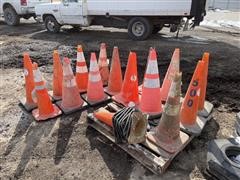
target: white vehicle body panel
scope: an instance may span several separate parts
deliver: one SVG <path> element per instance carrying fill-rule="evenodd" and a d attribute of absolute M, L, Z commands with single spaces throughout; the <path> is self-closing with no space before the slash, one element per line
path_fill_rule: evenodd
<path fill-rule="evenodd" d="M 192 0 L 131 0 L 120 0 L 122 1 L 114 0 L 74 0 L 69 1 L 65 0 L 64 2 L 52 3 L 37 5 L 36 8 L 36 14 L 41 17 L 45 14 L 50 14 L 54 15 L 55 19 L 61 24 L 79 24 L 83 26 L 88 26 L 91 20 L 91 16 L 98 16 L 96 15 L 103 16 L 109 15 L 126 16 L 186 16 L 190 14 Z"/>
<path fill-rule="evenodd" d="M 106 15 L 107 12 L 111 15 L 141 15 L 150 16 L 155 15 L 153 16 L 160 15 L 189 15 L 190 13 L 191 5 L 192 1 L 190 0 L 119 0 L 121 1 L 115 0 L 87 0 L 88 12 L 89 15 Z"/>

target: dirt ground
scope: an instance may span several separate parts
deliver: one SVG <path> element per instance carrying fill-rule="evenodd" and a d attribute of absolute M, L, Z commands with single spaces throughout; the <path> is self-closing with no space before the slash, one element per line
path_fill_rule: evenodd
<path fill-rule="evenodd" d="M 58 34 L 48 34 L 41 25 L 31 22 L 25 22 L 17 27 L 8 27 L 0 19 L 0 56 L 1 60 L 0 105 L 0 179 L 105 179 L 117 179 L 121 180 L 130 179 L 152 180 L 157 179 L 212 179 L 205 173 L 207 146 L 207 141 L 217 138 L 226 138 L 231 136 L 234 129 L 235 113 L 240 111 L 240 60 L 239 55 L 240 49 L 239 34 L 235 32 L 229 32 L 199 27 L 193 31 L 181 32 L 179 39 L 165 30 L 146 41 L 136 42 L 129 40 L 126 31 L 112 28 L 92 27 L 76 32 L 68 28 Z M 202 54 L 206 51 L 211 53 L 207 94 L 207 99 L 214 104 L 213 118 L 208 122 L 201 135 L 193 140 L 174 160 L 164 175 L 158 176 L 151 173 L 123 151 L 91 128 L 87 128 L 86 119 L 87 112 L 78 113 L 68 116 L 63 116 L 57 119 L 41 123 L 37 123 L 27 114 L 18 107 L 18 99 L 24 96 L 24 83 L 22 65 L 22 53 L 28 51 L 34 61 L 38 63 L 46 79 L 51 82 L 52 74 L 52 51 L 57 48 L 62 56 L 67 56 L 75 60 L 76 56 L 76 45 L 82 44 L 89 65 L 89 55 L 91 51 L 99 52 L 99 46 L 101 42 L 107 43 L 108 56 L 111 57 L 112 49 L 115 44 L 119 47 L 123 72 L 125 69 L 129 50 L 136 51 L 138 56 L 138 67 L 139 79 L 142 80 L 145 67 L 148 49 L 151 45 L 157 49 L 159 67 L 162 81 L 169 64 L 174 48 L 181 47 L 181 70 L 183 74 L 183 93 L 185 93 L 197 61 L 201 58 Z M 47 86 L 51 88 L 51 83 Z"/>

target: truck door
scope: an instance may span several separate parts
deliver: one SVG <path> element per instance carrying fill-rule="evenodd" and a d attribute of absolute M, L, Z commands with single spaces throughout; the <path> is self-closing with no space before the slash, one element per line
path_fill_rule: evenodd
<path fill-rule="evenodd" d="M 61 12 L 62 19 L 64 23 L 62 24 L 82 24 L 83 22 L 83 15 L 82 4 L 82 0 L 63 0 L 60 6 L 60 14 Z"/>

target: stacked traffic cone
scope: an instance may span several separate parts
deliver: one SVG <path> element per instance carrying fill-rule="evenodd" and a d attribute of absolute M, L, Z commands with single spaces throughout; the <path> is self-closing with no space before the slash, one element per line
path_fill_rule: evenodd
<path fill-rule="evenodd" d="M 200 134 L 202 129 L 205 124 L 197 116 L 199 100 L 199 96 L 201 92 L 200 89 L 202 81 L 203 73 L 203 69 L 204 65 L 203 61 L 199 61 L 196 68 L 191 81 L 188 89 L 182 104 L 181 110 L 180 114 L 181 128 L 187 132 L 191 133 L 195 135 L 199 135 Z"/>
<path fill-rule="evenodd" d="M 105 43 L 101 43 L 100 48 L 99 61 L 98 59 L 99 70 L 104 87 L 106 85 L 107 85 L 109 77 L 109 71 L 108 62 L 107 58 L 106 45 Z"/>
<path fill-rule="evenodd" d="M 55 50 L 53 54 L 53 99 L 56 100 L 60 100 L 62 97 L 62 87 L 63 73 L 61 61 L 57 50 Z"/>
<path fill-rule="evenodd" d="M 113 95 L 113 100 L 126 106 L 130 105 L 129 104 L 129 103 L 133 103 L 136 105 L 140 104 L 139 103 L 138 85 L 137 68 L 137 58 L 136 53 L 132 52 L 130 52 L 128 60 L 128 62 L 125 74 L 124 79 L 120 93 L 114 96 Z"/>
<path fill-rule="evenodd" d="M 162 111 L 161 95 L 160 90 L 160 84 L 158 66 L 157 59 L 157 55 L 155 49 L 151 49 L 150 51 L 149 58 L 146 71 L 145 73 L 144 80 L 142 88 L 142 94 L 140 104 L 140 108 L 142 112 L 152 115 L 160 114 Z"/>
<path fill-rule="evenodd" d="M 52 118 L 53 118 L 63 113 L 61 111 L 54 103 L 53 105 L 48 94 L 48 92 L 45 86 L 45 82 L 43 80 L 42 75 L 36 63 L 33 63 L 33 72 L 34 78 L 35 88 L 33 92 L 33 95 L 35 95 L 37 99 L 37 102 L 38 108 L 32 111 L 32 114 L 34 118 L 38 121 L 46 120 Z"/>
<path fill-rule="evenodd" d="M 91 53 L 90 66 L 90 70 L 89 74 L 88 85 L 86 101 L 91 105 L 99 104 L 100 103 L 105 102 L 108 98 L 108 97 L 104 92 L 103 85 L 100 74 L 96 58 L 96 54 L 95 53 Z"/>
<path fill-rule="evenodd" d="M 180 60 L 180 49 L 176 48 L 172 56 L 172 58 L 166 74 L 161 88 L 162 101 L 165 102 L 167 99 L 168 95 L 174 75 L 179 72 Z"/>
<path fill-rule="evenodd" d="M 204 118 L 209 118 L 210 113 L 212 112 L 213 106 L 214 105 L 207 101 L 205 101 L 206 95 L 206 91 L 208 79 L 208 74 L 209 58 L 209 53 L 205 52 L 207 53 L 204 53 L 202 60 L 204 63 L 204 68 L 203 77 L 202 81 L 203 80 L 200 93 L 198 108 L 199 112 L 198 114 L 201 116 L 206 117 Z"/>
<path fill-rule="evenodd" d="M 111 95 L 114 95 L 120 93 L 122 85 L 122 76 L 121 65 L 119 55 L 118 47 L 114 47 L 113 52 L 111 66 L 109 78 L 108 83 L 108 87 L 106 88 L 106 92 Z"/>
<path fill-rule="evenodd" d="M 154 130 L 147 133 L 147 139 L 151 142 L 155 144 L 164 150 L 170 153 L 174 153 L 181 149 L 182 146 L 186 143 L 189 138 L 190 137 L 186 134 L 180 131 L 179 113 L 180 107 L 181 82 L 181 73 L 176 73 L 176 74 L 171 85 L 169 93 L 159 124 Z"/>
<path fill-rule="evenodd" d="M 74 112 L 78 110 L 82 110 L 84 102 L 80 96 L 79 92 L 74 75 L 72 70 L 71 65 L 70 59 L 66 58 L 64 58 L 63 63 L 63 84 L 62 101 L 57 102 L 57 103 L 66 115 L 67 114 Z"/>
<path fill-rule="evenodd" d="M 23 56 L 24 71 L 25 81 L 25 86 L 26 98 L 20 100 L 20 103 L 24 106 L 27 111 L 31 111 L 33 109 L 37 107 L 37 103 L 35 103 L 33 99 L 31 94 L 35 86 L 34 84 L 33 71 L 32 66 L 32 62 L 30 58 L 28 53 L 24 53 Z"/>
<path fill-rule="evenodd" d="M 82 47 L 80 44 L 77 49 L 77 56 L 76 73 L 76 79 L 77 85 L 79 89 L 80 92 L 85 92 L 87 91 L 88 77 L 88 71 L 84 55 L 82 48 Z"/>

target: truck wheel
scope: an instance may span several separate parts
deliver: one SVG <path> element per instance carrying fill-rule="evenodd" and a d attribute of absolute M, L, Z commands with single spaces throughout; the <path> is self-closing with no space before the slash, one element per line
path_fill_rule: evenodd
<path fill-rule="evenodd" d="M 53 16 L 47 16 L 44 21 L 45 26 L 48 31 L 52 33 L 56 33 L 60 31 L 61 26 L 56 20 Z"/>
<path fill-rule="evenodd" d="M 154 26 L 152 32 L 152 34 L 156 34 L 163 29 L 163 25 L 157 25 L 159 26 Z"/>
<path fill-rule="evenodd" d="M 142 17 L 135 17 L 131 19 L 128 24 L 128 35 L 134 40 L 144 40 L 148 38 L 151 35 L 153 27 L 152 23 L 146 18 Z"/>
<path fill-rule="evenodd" d="M 9 25 L 14 26 L 19 24 L 20 22 L 20 18 L 14 9 L 10 7 L 6 7 L 8 8 L 4 9 L 4 16 L 5 22 Z"/>

